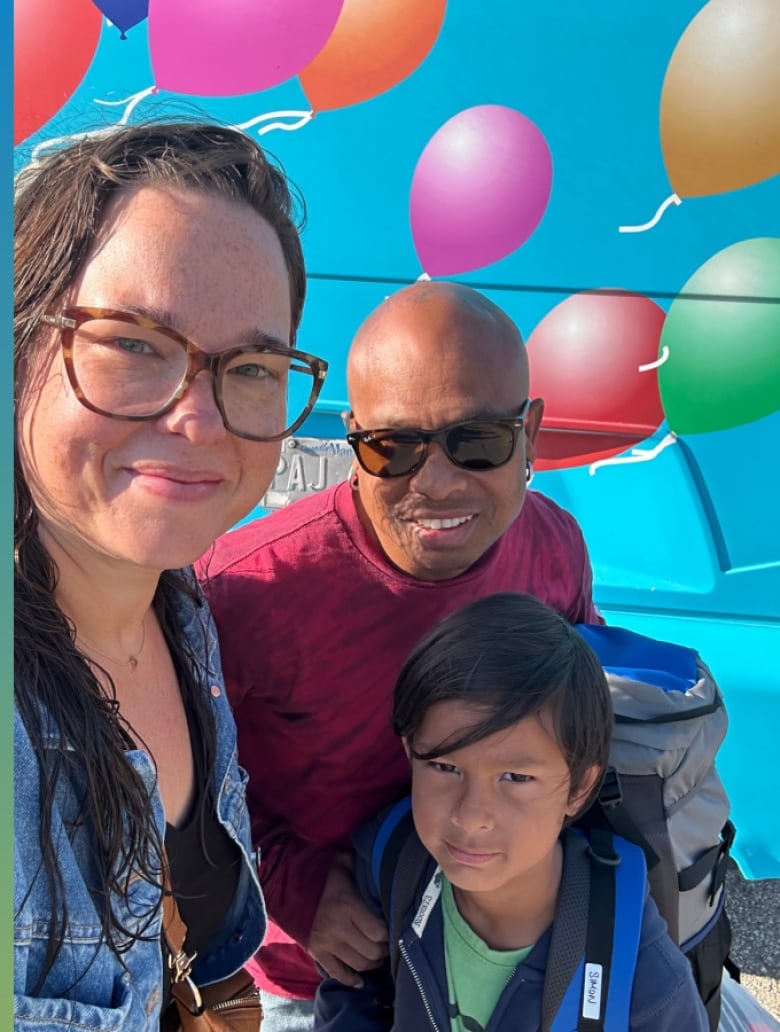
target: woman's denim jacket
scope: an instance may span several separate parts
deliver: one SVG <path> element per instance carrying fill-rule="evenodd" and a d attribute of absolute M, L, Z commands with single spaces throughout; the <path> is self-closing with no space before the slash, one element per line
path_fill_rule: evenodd
<path fill-rule="evenodd" d="M 14 1011 L 16 1032 L 60 1032 L 64 1029 L 158 1032 L 163 979 L 162 963 L 160 890 L 139 878 L 130 880 L 126 901 L 114 902 L 126 927 L 144 928 L 144 933 L 119 959 L 101 940 L 100 922 L 87 883 L 89 846 L 82 827 L 69 837 L 63 821 L 73 817 L 75 802 L 72 781 L 61 778 L 55 794 L 52 834 L 62 873 L 68 913 L 64 944 L 36 996 L 30 996 L 42 970 L 50 931 L 51 899 L 41 857 L 39 837 L 40 821 L 39 768 L 23 723 L 15 713 L 14 821 L 15 825 L 14 859 Z M 236 897 L 224 924 L 204 955 L 198 957 L 192 972 L 197 984 L 206 984 L 232 975 L 259 948 L 265 929 L 266 917 L 251 847 L 245 796 L 246 775 L 236 762 L 236 729 L 225 692 L 215 628 L 205 603 L 200 610 L 183 595 L 179 607 L 180 628 L 199 656 L 206 658 L 207 687 L 217 730 L 213 784 L 219 820 L 241 849 L 244 862 Z M 155 773 L 147 754 L 141 750 L 127 753 L 127 758 L 151 791 Z M 161 836 L 166 823 L 158 791 L 153 789 L 153 812 Z M 49 739 L 55 748 L 59 737 L 52 727 Z M 149 908 L 158 908 L 152 924 L 148 923 Z"/>

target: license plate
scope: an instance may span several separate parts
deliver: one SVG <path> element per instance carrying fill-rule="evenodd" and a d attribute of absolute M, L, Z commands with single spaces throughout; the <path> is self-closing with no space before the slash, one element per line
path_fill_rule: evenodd
<path fill-rule="evenodd" d="M 293 501 L 322 490 L 348 478 L 355 455 L 346 440 L 294 437 L 284 440 L 279 463 L 272 482 L 260 503 L 266 509 L 280 509 Z"/>

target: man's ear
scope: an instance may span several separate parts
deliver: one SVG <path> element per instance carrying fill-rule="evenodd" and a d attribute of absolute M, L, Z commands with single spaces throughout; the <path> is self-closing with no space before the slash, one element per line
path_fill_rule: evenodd
<path fill-rule="evenodd" d="M 603 776 L 603 772 L 598 766 L 593 765 L 585 772 L 579 786 L 574 790 L 570 792 L 569 799 L 566 809 L 566 816 L 571 819 L 579 815 L 592 792 Z"/>
<path fill-rule="evenodd" d="M 357 423 L 354 416 L 354 412 L 350 409 L 348 410 L 343 410 L 340 414 L 346 431 L 350 431 L 357 428 Z"/>
<path fill-rule="evenodd" d="M 532 465 L 536 457 L 536 447 L 535 442 L 541 426 L 544 412 L 544 400 L 541 398 L 536 398 L 530 404 L 524 422 L 524 426 L 526 442 L 526 458 Z"/>

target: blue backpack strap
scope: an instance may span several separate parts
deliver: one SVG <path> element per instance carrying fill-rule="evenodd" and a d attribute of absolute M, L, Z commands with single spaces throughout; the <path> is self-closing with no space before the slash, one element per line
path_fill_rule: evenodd
<path fill-rule="evenodd" d="M 552 1029 L 569 1031 L 576 1027 L 577 1006 L 583 977 L 583 964 L 588 922 L 588 910 L 582 903 L 590 897 L 591 868 L 588 839 L 585 835 L 569 829 L 563 834 L 563 868 L 544 981 L 541 1015 L 541 1032 L 548 1032 Z"/>
<path fill-rule="evenodd" d="M 394 981 L 397 973 L 400 955 L 399 942 L 401 923 L 405 915 L 410 909 L 430 858 L 419 839 L 413 824 L 410 797 L 405 797 L 388 811 L 374 841 L 371 863 L 373 880 L 379 891 L 384 916 L 388 925 L 391 968 Z"/>
<path fill-rule="evenodd" d="M 644 854 L 641 848 L 615 835 L 613 842 L 614 847 L 621 860 L 615 871 L 615 889 L 616 893 L 613 952 L 606 1015 L 605 1029 L 609 1032 L 618 1032 L 629 1027 L 631 997 L 636 970 L 647 887 L 647 874 Z"/>
<path fill-rule="evenodd" d="M 607 832 L 596 832 L 596 840 L 591 842 L 590 857 L 591 876 L 586 939 L 578 966 L 566 989 L 551 1027 L 551 1032 L 569 1032 L 573 1029 L 590 1032 L 624 1032 L 630 1026 L 630 1005 L 637 960 L 647 882 L 645 860 L 641 848 Z M 561 954 L 556 942 L 566 942 L 573 919 L 564 908 L 558 908 L 545 978 L 545 998 L 549 979 L 554 978 Z M 567 898 L 562 884 L 561 899 Z"/>
<path fill-rule="evenodd" d="M 371 864 L 373 882 L 378 889 L 386 916 L 389 912 L 389 902 L 392 876 L 388 882 L 388 871 L 392 872 L 398 849 L 387 850 L 388 842 L 400 823 L 404 825 L 411 815 L 411 796 L 406 796 L 388 810 L 374 840 L 372 851 Z M 384 907 L 387 898 L 388 906 Z M 386 852 L 390 862 L 386 859 Z"/>

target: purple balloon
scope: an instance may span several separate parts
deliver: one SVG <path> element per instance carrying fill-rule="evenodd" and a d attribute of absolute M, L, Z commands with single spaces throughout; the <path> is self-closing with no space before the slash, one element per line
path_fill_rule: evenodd
<path fill-rule="evenodd" d="M 157 88 L 190 95 L 221 97 L 259 92 L 283 82 L 296 74 L 318 54 L 335 28 L 345 0 L 150 0 L 149 21 L 149 42 L 151 62 Z"/>
<path fill-rule="evenodd" d="M 149 0 L 94 0 L 95 6 L 120 30 L 121 38 L 126 38 L 125 34 L 127 30 L 144 20 L 148 15 Z"/>
<path fill-rule="evenodd" d="M 552 179 L 552 160 L 545 138 L 532 121 L 514 109 L 499 105 L 480 105 L 460 112 L 442 125 L 424 148 L 413 174 L 410 199 L 410 217 L 415 247 L 424 271 L 434 277 L 471 271 L 502 259 L 524 243 L 538 225 L 549 201 Z"/>

